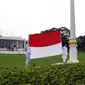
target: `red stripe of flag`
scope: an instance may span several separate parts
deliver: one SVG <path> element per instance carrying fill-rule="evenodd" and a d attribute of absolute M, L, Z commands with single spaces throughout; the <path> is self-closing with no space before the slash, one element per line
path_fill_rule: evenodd
<path fill-rule="evenodd" d="M 61 42 L 61 36 L 60 31 L 55 31 L 57 32 L 50 32 L 42 34 L 33 34 L 29 35 L 29 43 L 30 47 L 41 47 L 53 45 L 57 44 Z"/>

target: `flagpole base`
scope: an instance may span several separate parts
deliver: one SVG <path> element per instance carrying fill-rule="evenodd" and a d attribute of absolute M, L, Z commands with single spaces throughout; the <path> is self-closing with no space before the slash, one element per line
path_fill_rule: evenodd
<path fill-rule="evenodd" d="M 79 63 L 79 60 L 68 60 L 67 62 L 68 64 L 75 63 Z"/>
<path fill-rule="evenodd" d="M 68 61 L 66 62 L 69 63 L 79 63 L 79 60 L 77 58 L 77 43 L 76 39 L 70 39 L 69 44 L 70 48 L 69 55 L 70 57 Z"/>

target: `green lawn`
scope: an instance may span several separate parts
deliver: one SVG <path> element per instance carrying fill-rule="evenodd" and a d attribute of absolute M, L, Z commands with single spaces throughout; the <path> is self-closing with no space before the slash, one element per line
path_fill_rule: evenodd
<path fill-rule="evenodd" d="M 17 66 L 24 67 L 25 65 L 25 55 L 0 55 L 0 67 L 13 67 Z M 49 65 L 54 63 L 61 62 L 62 62 L 62 60 L 61 55 L 57 56 L 53 56 L 39 59 L 32 59 L 30 62 L 30 66 L 33 65 L 34 62 L 36 65 L 43 66 Z M 81 62 L 85 61 L 85 53 L 78 53 L 78 60 Z"/>

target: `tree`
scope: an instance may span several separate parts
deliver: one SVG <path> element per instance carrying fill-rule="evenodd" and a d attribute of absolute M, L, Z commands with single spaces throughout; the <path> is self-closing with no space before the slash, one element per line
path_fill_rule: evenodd
<path fill-rule="evenodd" d="M 65 37 L 69 39 L 70 37 L 70 30 L 68 28 L 64 27 L 60 27 L 59 29 L 61 32 L 62 36 L 67 36 Z"/>
<path fill-rule="evenodd" d="M 41 33 L 53 32 L 58 30 L 58 29 L 54 27 L 48 30 L 42 31 L 39 33 L 43 34 Z"/>
<path fill-rule="evenodd" d="M 40 33 L 52 32 L 60 30 L 58 31 L 60 31 L 62 36 L 67 36 L 65 37 L 69 39 L 70 35 L 70 30 L 69 29 L 65 27 L 62 27 L 58 28 L 54 27 L 48 30 L 42 31 Z"/>
<path fill-rule="evenodd" d="M 78 51 L 82 51 L 82 41 L 80 37 L 78 37 L 77 40 L 77 45 Z"/>
<path fill-rule="evenodd" d="M 79 36 L 77 39 L 77 45 L 78 51 L 83 51 L 84 53 L 85 49 L 85 35 L 83 36 Z"/>

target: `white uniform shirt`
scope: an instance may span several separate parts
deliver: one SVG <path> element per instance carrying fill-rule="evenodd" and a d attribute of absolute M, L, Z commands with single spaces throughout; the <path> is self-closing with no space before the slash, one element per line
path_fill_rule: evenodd
<path fill-rule="evenodd" d="M 25 44 L 26 51 L 31 54 L 31 50 L 28 44 L 29 43 Z"/>

